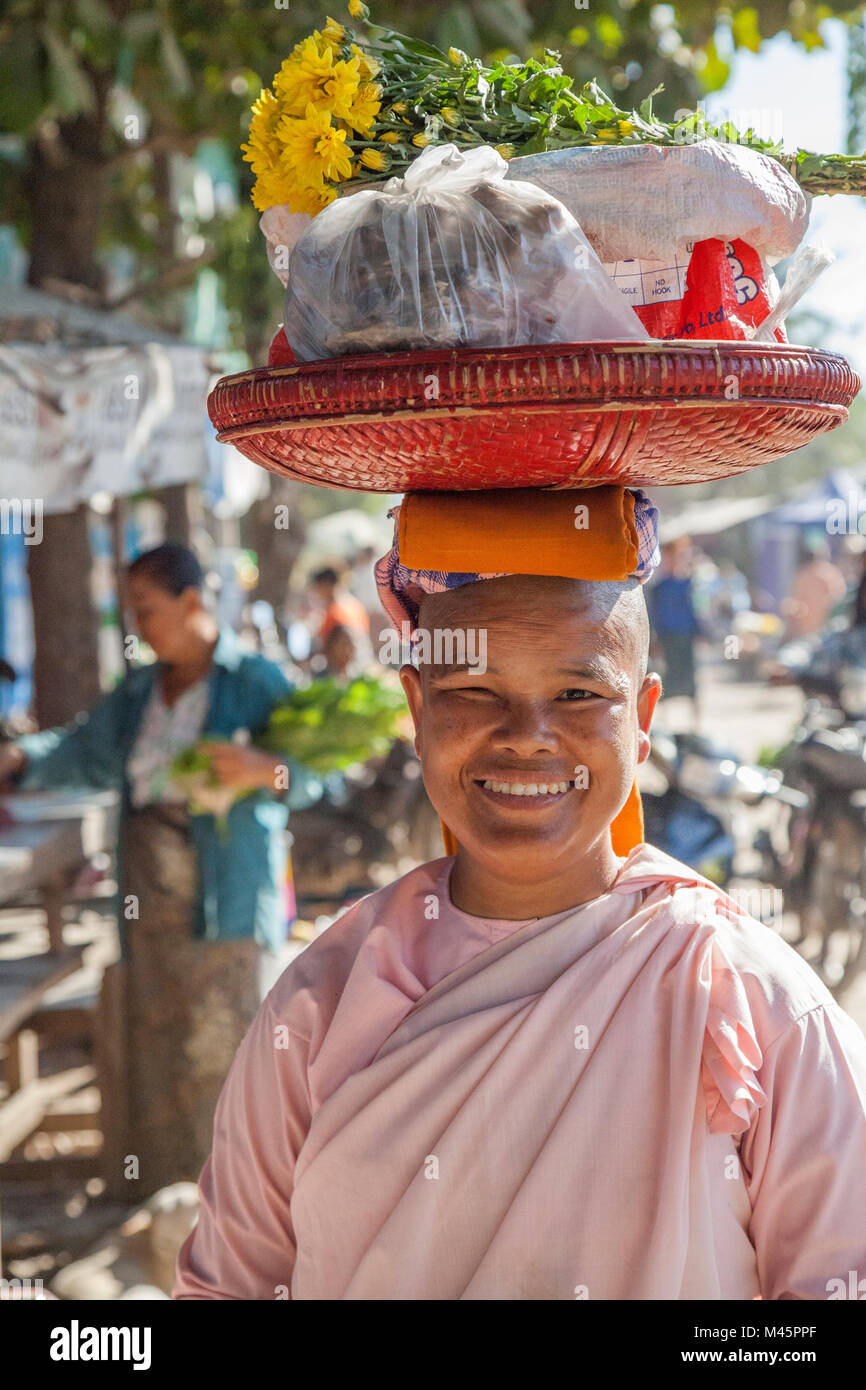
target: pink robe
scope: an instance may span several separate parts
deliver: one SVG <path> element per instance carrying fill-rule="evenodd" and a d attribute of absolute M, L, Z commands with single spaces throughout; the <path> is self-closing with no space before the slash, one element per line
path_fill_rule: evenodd
<path fill-rule="evenodd" d="M 738 1299 L 823 1298 L 854 1270 L 866 1276 L 866 1039 L 792 948 L 688 868 L 645 844 L 625 859 L 611 892 L 583 906 L 526 922 L 474 918 L 450 904 L 450 857 L 420 867 L 347 911 L 288 968 L 268 995 L 235 1058 L 216 1111 L 213 1150 L 200 1176 L 200 1220 L 180 1251 L 175 1299 Z"/>

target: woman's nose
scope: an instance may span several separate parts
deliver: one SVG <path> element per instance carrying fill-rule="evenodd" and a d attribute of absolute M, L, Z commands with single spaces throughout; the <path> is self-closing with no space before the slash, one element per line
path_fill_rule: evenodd
<path fill-rule="evenodd" d="M 510 750 L 522 756 L 531 756 L 540 750 L 552 750 L 557 744 L 557 735 L 543 708 L 527 703 L 509 706 L 493 736 L 496 747 Z"/>

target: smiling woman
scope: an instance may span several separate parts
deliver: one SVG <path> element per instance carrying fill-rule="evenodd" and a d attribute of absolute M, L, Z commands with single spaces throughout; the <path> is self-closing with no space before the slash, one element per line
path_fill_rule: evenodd
<path fill-rule="evenodd" d="M 862 1035 L 793 950 L 692 870 L 645 844 L 635 822 L 626 854 L 613 839 L 644 757 L 660 681 L 646 670 L 647 620 L 634 560 L 592 583 L 578 577 L 581 535 L 571 526 L 561 575 L 501 572 L 532 569 L 533 557 L 491 549 L 486 507 L 483 575 L 464 546 L 452 572 L 429 534 L 421 570 L 401 564 L 400 546 L 376 568 L 389 610 L 434 632 L 472 627 L 487 634 L 487 668 L 426 662 L 402 668 L 427 793 L 456 838 L 453 854 L 418 868 L 348 910 L 289 967 L 261 1009 L 233 1064 L 217 1113 L 213 1151 L 201 1175 L 202 1214 L 180 1255 L 177 1298 L 338 1299 L 725 1299 L 826 1298 L 839 1273 L 866 1263 L 866 1050 Z M 531 535 L 550 503 L 526 491 L 510 501 Z M 634 532 L 623 540 L 653 557 L 654 534 L 636 546 Z M 467 494 L 465 541 L 477 503 Z M 542 544 L 535 563 L 551 566 Z"/>
<path fill-rule="evenodd" d="M 636 582 L 598 584 L 563 578 L 517 575 L 478 582 L 421 598 L 420 618 L 426 627 L 457 629 L 469 623 L 486 632 L 488 663 L 484 676 L 443 666 L 404 667 L 401 674 L 416 728 L 416 742 L 432 804 L 473 862 L 470 876 L 460 855 L 450 881 L 455 906 L 475 914 L 502 916 L 555 912 L 606 892 L 619 866 L 610 841 L 610 824 L 626 802 L 638 762 L 649 754 L 648 728 L 661 686 L 657 675 L 645 675 L 648 628 L 642 590 Z"/>
<path fill-rule="evenodd" d="M 866 1046 L 863 1036 L 793 950 L 692 870 L 643 843 L 637 820 L 629 828 L 628 853 L 613 840 L 632 793 L 636 764 L 646 757 L 659 680 L 646 670 L 647 622 L 641 587 L 630 575 L 641 552 L 652 569 L 654 527 L 637 543 L 634 517 L 608 573 L 589 583 L 579 576 L 581 535 L 570 523 L 559 575 L 524 571 L 550 567 L 550 551 L 495 552 L 487 505 L 464 497 L 465 543 L 477 508 L 486 576 L 461 542 L 459 570 L 448 570 L 449 535 L 428 534 L 424 551 L 400 556 L 401 534 L 376 571 L 390 613 L 434 631 L 473 627 L 487 635 L 487 668 L 426 662 L 402 667 L 427 793 L 456 838 L 452 854 L 417 868 L 347 911 L 291 965 L 265 1001 L 232 1066 L 217 1112 L 213 1151 L 202 1173 L 200 1222 L 180 1253 L 176 1298 L 335 1299 L 729 1299 L 826 1297 L 840 1273 L 866 1263 Z M 526 490 L 501 506 L 519 513 L 526 533 L 542 539 L 550 501 Z"/>

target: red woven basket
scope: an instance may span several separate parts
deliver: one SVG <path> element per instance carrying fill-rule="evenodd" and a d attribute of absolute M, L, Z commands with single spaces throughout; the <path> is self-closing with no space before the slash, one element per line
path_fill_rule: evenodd
<path fill-rule="evenodd" d="M 415 489 L 474 489 L 516 486 L 582 487 L 608 483 L 644 485 L 696 482 L 730 476 L 776 459 L 843 423 L 861 382 L 841 355 L 803 347 L 733 342 L 649 342 L 645 344 L 603 343 L 373 354 L 324 359 L 303 365 L 261 368 L 222 378 L 208 397 L 208 411 L 219 436 L 265 468 L 320 486 L 389 493 Z"/>

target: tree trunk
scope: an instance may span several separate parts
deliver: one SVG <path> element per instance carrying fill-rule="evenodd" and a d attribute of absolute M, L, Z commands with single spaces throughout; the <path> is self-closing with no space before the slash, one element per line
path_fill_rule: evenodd
<path fill-rule="evenodd" d="M 45 127 L 29 144 L 27 185 L 31 223 L 28 283 L 38 288 L 46 279 L 56 278 L 104 292 L 104 274 L 96 255 L 107 190 L 103 138 L 108 77 L 94 83 L 96 109 L 58 123 L 52 135 Z M 92 557 L 89 543 L 86 506 L 71 513 L 45 516 L 42 544 L 30 547 L 28 564 L 35 639 L 34 683 L 36 716 L 41 726 L 61 725 L 91 704 L 100 695 L 98 623 L 91 596 Z"/>
<path fill-rule="evenodd" d="M 87 525 L 87 508 L 82 505 L 72 513 L 44 516 L 42 543 L 28 547 L 28 571 L 33 611 L 35 652 L 34 663 L 35 714 L 41 728 L 65 724 L 77 714 L 92 705 L 100 695 L 98 648 L 98 620 L 91 596 L 91 555 Z"/>
<path fill-rule="evenodd" d="M 103 115 L 101 103 L 97 110 L 60 123 L 56 135 L 39 134 L 29 145 L 27 185 L 31 216 L 29 284 L 38 288 L 46 278 L 58 278 L 102 292 L 105 288 L 105 276 L 95 254 L 104 213 L 106 193 L 105 157 L 102 148 Z"/>
<path fill-rule="evenodd" d="M 255 502 L 242 522 L 243 542 L 256 552 L 259 575 L 254 597 L 270 603 L 279 619 L 288 597 L 291 572 L 305 543 L 306 527 L 299 507 L 300 485 L 292 479 L 271 475 L 269 494 Z"/>

